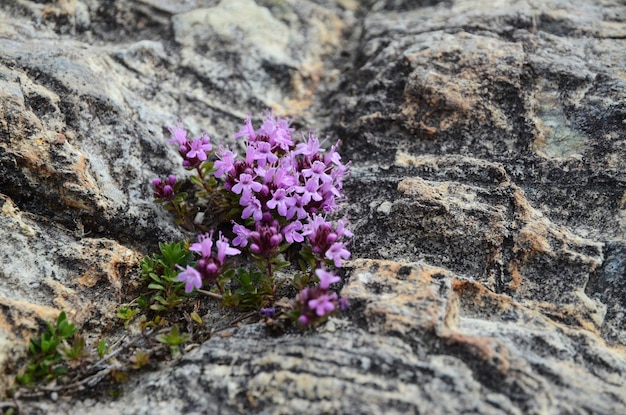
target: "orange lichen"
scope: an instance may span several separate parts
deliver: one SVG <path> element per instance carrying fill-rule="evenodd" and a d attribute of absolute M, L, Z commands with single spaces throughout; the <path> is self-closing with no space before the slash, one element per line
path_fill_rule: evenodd
<path fill-rule="evenodd" d="M 506 345 L 495 339 L 483 336 L 470 335 L 458 333 L 450 333 L 446 338 L 445 344 L 450 347 L 460 347 L 474 358 L 478 359 L 482 362 L 491 366 L 497 370 L 503 376 L 507 374 L 510 366 L 509 351 Z"/>
<path fill-rule="evenodd" d="M 21 341 L 26 342 L 31 336 L 39 331 L 39 322 L 44 321 L 51 321 L 57 318 L 60 312 L 60 309 L 53 307 L 35 304 L 25 300 L 15 299 L 11 299 L 4 297 L 0 297 L 0 307 L 6 309 L 7 313 L 0 313 L 0 331 L 13 338 Z"/>

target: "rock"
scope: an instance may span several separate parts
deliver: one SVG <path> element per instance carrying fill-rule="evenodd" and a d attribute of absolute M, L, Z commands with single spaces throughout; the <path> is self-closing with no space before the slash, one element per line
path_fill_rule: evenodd
<path fill-rule="evenodd" d="M 295 119 L 293 125 L 342 139 L 342 157 L 353 162 L 346 209 L 355 232 L 342 293 L 352 301 L 349 310 L 313 331 L 270 336 L 261 324 L 243 324 L 209 340 L 158 370 L 133 375 L 118 400 L 99 394 L 19 402 L 25 413 L 428 413 L 626 413 L 626 145 L 624 60 L 626 5 L 613 0 L 477 1 L 224 0 L 144 1 L 61 0 L 47 4 L 26 0 L 7 0 L 0 7 L 0 221 L 2 229 L 0 279 L 0 365 L 8 373 L 0 387 L 6 389 L 28 338 L 63 309 L 96 339 L 115 321 L 115 307 L 137 286 L 137 261 L 155 250 L 157 242 L 192 238 L 152 204 L 149 183 L 154 176 L 184 175 L 164 128 L 182 118 L 195 135 L 206 129 L 215 144 L 233 145 L 232 134 L 249 111 L 258 120 L 266 108 Z"/>

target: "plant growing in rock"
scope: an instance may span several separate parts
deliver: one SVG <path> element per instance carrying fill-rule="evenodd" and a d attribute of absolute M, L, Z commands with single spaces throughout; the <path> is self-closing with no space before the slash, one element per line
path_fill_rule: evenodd
<path fill-rule="evenodd" d="M 55 323 L 47 322 L 47 330 L 38 337 L 31 338 L 28 352 L 29 360 L 24 371 L 16 377 L 20 384 L 31 385 L 41 380 L 48 381 L 65 375 L 68 371 L 68 361 L 83 357 L 84 347 L 84 339 L 79 337 L 74 339 L 71 346 L 66 343 L 74 337 L 77 331 L 76 326 L 68 321 L 65 312 L 61 312 Z"/>
<path fill-rule="evenodd" d="M 304 325 L 320 322 L 348 304 L 330 288 L 341 279 L 337 271 L 350 256 L 347 245 L 352 236 L 345 219 L 329 220 L 341 207 L 343 181 L 350 167 L 341 161 L 337 143 L 326 150 L 312 131 L 300 142 L 296 141 L 288 121 L 269 113 L 261 126 L 255 129 L 249 116 L 234 137 L 243 141 L 244 152 L 241 156 L 226 148 L 215 149 L 207 134 L 190 139 L 181 122 L 169 129 L 172 135 L 171 143 L 177 146 L 184 167 L 193 172 L 189 180 L 198 188 L 194 195 L 182 191 L 182 181 L 171 175 L 164 180 L 157 178 L 152 181 L 155 200 L 176 216 L 176 222 L 188 229 L 192 227 L 201 231 L 196 242 L 187 247 L 192 258 L 176 264 L 176 279 L 184 285 L 185 293 L 197 291 L 219 297 L 225 305 L 247 310 L 257 310 L 268 316 L 283 313 Z M 162 269 L 169 267 L 166 277 L 155 277 L 155 272 L 146 272 L 154 280 L 148 288 L 164 287 L 163 280 L 176 287 L 172 271 L 174 262 L 160 264 Z M 289 304 L 277 301 L 279 293 L 290 292 L 285 285 L 289 282 L 296 296 Z M 204 217 L 211 217 L 213 230 L 204 224 Z M 167 296 L 157 301 L 164 307 L 170 304 Z M 154 259 L 147 267 L 154 269 Z M 279 277 L 279 270 L 289 269 Z"/>

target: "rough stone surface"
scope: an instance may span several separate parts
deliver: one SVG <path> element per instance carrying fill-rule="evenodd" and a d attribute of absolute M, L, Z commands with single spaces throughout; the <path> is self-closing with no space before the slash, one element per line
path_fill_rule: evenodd
<path fill-rule="evenodd" d="M 354 164 L 346 189 L 355 236 L 342 293 L 351 299 L 351 309 L 315 331 L 272 337 L 259 325 L 246 325 L 211 339 L 163 369 L 133 376 L 118 400 L 101 396 L 22 403 L 26 413 L 140 414 L 145 413 L 347 413 L 379 414 L 442 413 L 626 413 L 626 54 L 626 3 L 617 0 L 479 1 L 221 0 L 58 0 L 50 2 L 6 0 L 0 6 L 0 262 L 0 365 L 9 374 L 27 338 L 62 309 L 95 336 L 106 334 L 117 304 L 137 282 L 136 263 L 160 241 L 185 238 L 150 201 L 149 179 L 178 169 L 175 150 L 166 146 L 164 126 L 182 117 L 196 134 L 205 129 L 215 140 L 227 143 L 249 110 L 257 118 L 267 108 L 295 118 L 295 125 L 343 139 L 342 156 Z"/>

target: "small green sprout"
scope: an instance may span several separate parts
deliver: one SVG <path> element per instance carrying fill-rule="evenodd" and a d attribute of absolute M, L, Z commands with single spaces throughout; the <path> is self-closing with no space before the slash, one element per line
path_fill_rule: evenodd
<path fill-rule="evenodd" d="M 121 305 L 117 310 L 117 317 L 123 320 L 125 328 L 126 327 L 127 327 L 134 317 L 138 314 L 139 310 L 135 309 L 128 305 Z"/>
<path fill-rule="evenodd" d="M 166 344 L 170 346 L 170 351 L 172 356 L 176 356 L 180 351 L 179 346 L 189 341 L 190 339 L 190 335 L 186 333 L 180 333 L 178 325 L 173 325 L 168 334 L 160 334 L 156 336 L 156 340 L 162 343 Z"/>
<path fill-rule="evenodd" d="M 141 350 L 137 350 L 135 354 L 130 358 L 130 360 L 133 364 L 133 368 L 136 369 L 140 369 L 148 364 L 150 359 L 150 354 L 145 352 Z"/>
<path fill-rule="evenodd" d="M 105 355 L 109 352 L 109 347 L 106 343 L 104 339 L 102 339 L 98 342 L 97 347 L 97 352 L 99 359 L 103 359 Z"/>

